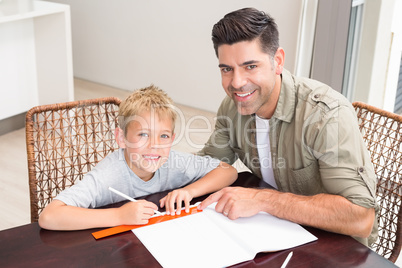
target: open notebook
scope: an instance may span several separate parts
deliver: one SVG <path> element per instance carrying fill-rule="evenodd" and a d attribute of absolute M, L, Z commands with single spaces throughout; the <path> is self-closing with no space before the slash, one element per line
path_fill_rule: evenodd
<path fill-rule="evenodd" d="M 269 214 L 263 212 L 251 217 L 231 220 L 214 210 L 214 203 L 202 212 L 168 221 L 135 229 L 134 233 L 160 264 L 164 267 L 223 267 L 232 265 L 252 259 L 260 252 L 272 252 L 290 248 L 314 241 L 316 237 L 297 224 L 277 218 Z"/>

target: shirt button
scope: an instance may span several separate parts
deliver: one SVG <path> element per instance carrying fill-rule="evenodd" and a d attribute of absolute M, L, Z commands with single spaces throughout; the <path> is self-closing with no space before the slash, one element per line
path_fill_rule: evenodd
<path fill-rule="evenodd" d="M 364 172 L 364 168 L 362 167 L 360 167 L 359 170 L 359 172 Z"/>
<path fill-rule="evenodd" d="M 315 94 L 314 97 L 316 99 L 318 99 L 320 96 L 320 94 Z"/>

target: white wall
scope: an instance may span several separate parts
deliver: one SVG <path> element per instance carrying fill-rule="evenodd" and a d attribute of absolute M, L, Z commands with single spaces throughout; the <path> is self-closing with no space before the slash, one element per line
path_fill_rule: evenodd
<path fill-rule="evenodd" d="M 220 75 L 211 40 L 211 27 L 228 12 L 245 7 L 255 7 L 272 15 L 278 23 L 280 34 L 280 42 L 286 53 L 286 68 L 293 72 L 295 65 L 298 31 L 303 0 L 269 0 L 250 0 L 246 2 L 241 0 L 206 0 L 200 1 L 170 0 L 135 1 L 129 0 L 56 0 L 55 2 L 70 4 L 71 10 L 74 75 L 81 78 L 127 90 L 133 90 L 153 83 L 168 92 L 175 102 L 215 112 L 225 94 L 220 84 Z"/>

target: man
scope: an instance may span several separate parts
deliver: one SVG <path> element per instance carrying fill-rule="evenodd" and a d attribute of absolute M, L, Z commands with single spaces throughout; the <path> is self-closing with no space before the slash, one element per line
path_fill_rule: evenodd
<path fill-rule="evenodd" d="M 352 106 L 343 96 L 324 84 L 310 79 L 295 77 L 283 68 L 285 56 L 284 50 L 280 47 L 277 26 L 272 18 L 256 9 L 246 8 L 228 14 L 213 27 L 212 38 L 221 73 L 223 87 L 228 96 L 223 101 L 218 111 L 218 116 L 214 132 L 200 153 L 218 158 L 232 164 L 239 157 L 252 172 L 278 189 L 251 189 L 239 187 L 231 187 L 225 188 L 208 197 L 200 206 L 201 210 L 213 202 L 217 202 L 216 210 L 231 219 L 251 216 L 261 211 L 301 224 L 351 236 L 367 246 L 373 243 L 377 236 L 377 214 L 378 206 L 375 200 L 376 177 L 367 151 L 358 128 L 356 115 Z"/>

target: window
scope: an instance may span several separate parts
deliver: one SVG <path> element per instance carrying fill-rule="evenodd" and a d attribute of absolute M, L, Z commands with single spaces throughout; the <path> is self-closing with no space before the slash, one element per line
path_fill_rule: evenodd
<path fill-rule="evenodd" d="M 402 56 L 401 58 L 399 74 L 399 77 L 397 86 L 397 90 L 395 102 L 394 112 L 398 114 L 402 114 Z"/>
<path fill-rule="evenodd" d="M 358 56 L 358 50 L 360 42 L 361 31 L 362 27 L 362 17 L 364 4 L 364 0 L 353 0 L 350 18 L 348 38 L 345 64 L 343 80 L 342 87 L 342 94 L 348 98 L 348 100 L 352 102 L 354 97 L 355 80 L 356 72 L 356 67 Z"/>

